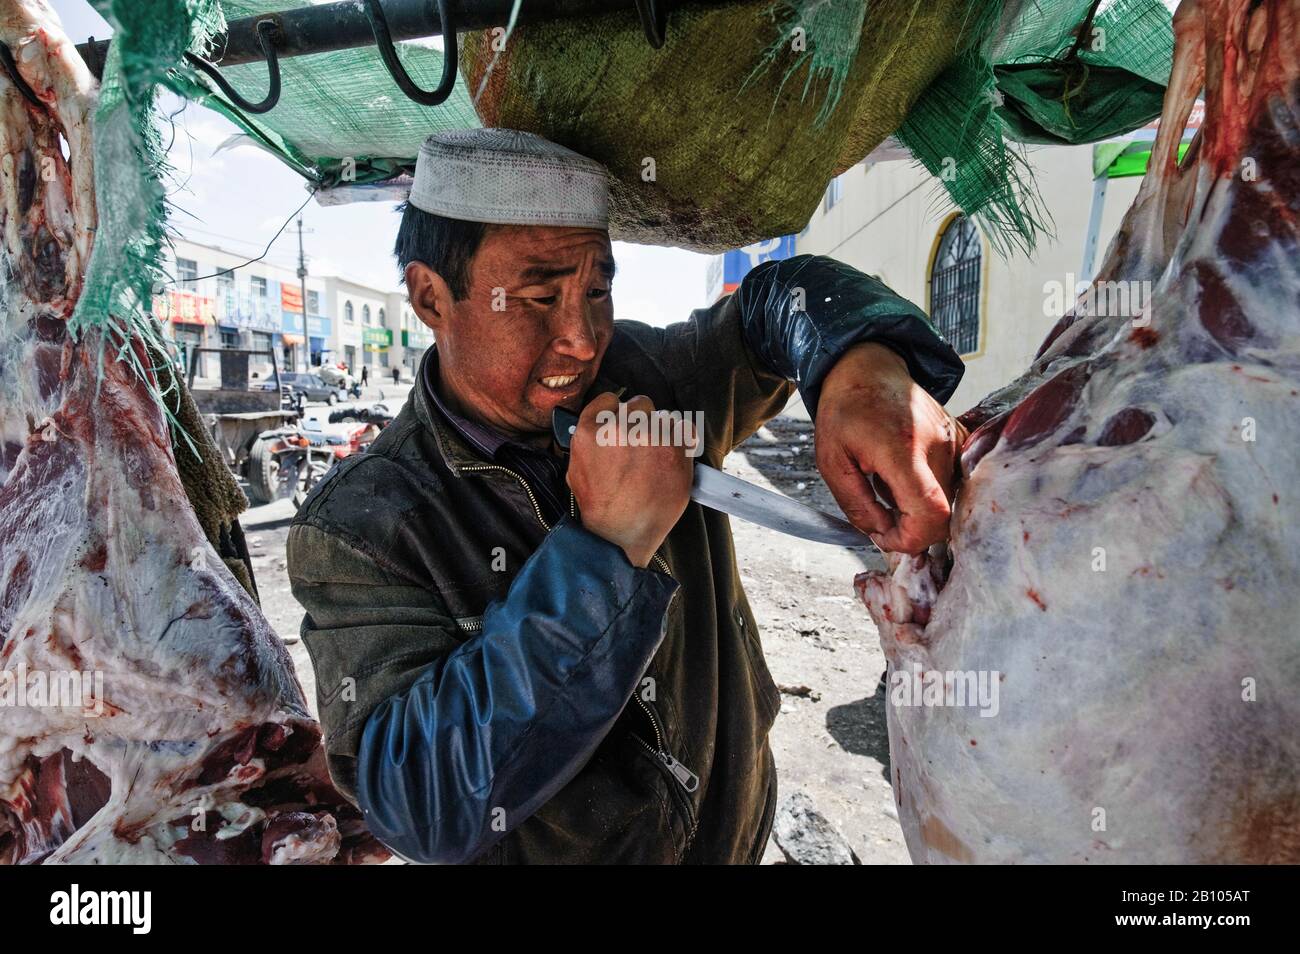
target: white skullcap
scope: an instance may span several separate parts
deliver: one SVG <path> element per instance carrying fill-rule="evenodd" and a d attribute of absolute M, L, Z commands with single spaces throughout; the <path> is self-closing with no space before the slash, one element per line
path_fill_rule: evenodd
<path fill-rule="evenodd" d="M 537 135 L 512 129 L 476 128 L 439 132 L 426 139 L 419 150 L 409 202 L 420 210 L 452 218 L 484 223 L 608 228 L 608 175 L 601 164 Z"/>

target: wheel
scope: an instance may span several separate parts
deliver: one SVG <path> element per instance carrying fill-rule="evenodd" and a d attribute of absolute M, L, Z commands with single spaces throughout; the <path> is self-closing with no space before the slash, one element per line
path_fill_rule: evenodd
<path fill-rule="evenodd" d="M 249 451 L 248 468 L 248 498 L 253 505 L 263 505 L 274 501 L 279 487 L 279 462 L 276 455 L 270 451 L 270 441 L 264 438 L 258 438 Z"/>
<path fill-rule="evenodd" d="M 303 478 L 308 466 L 306 456 L 296 449 L 277 452 L 271 449 L 279 440 L 259 438 L 250 450 L 248 468 L 249 499 L 251 503 L 261 505 L 292 496 L 297 485 Z"/>
<path fill-rule="evenodd" d="M 328 396 L 327 403 L 331 406 L 338 404 L 338 396 L 336 392 L 331 391 Z"/>
<path fill-rule="evenodd" d="M 312 488 L 330 472 L 335 462 L 325 462 L 317 458 L 313 459 L 309 457 L 304 467 L 300 468 L 299 477 L 294 490 L 293 499 L 295 509 L 301 508 Z"/>

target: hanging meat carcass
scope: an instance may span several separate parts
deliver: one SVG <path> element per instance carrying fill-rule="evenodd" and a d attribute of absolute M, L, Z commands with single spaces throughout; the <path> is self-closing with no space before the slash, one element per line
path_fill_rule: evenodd
<path fill-rule="evenodd" d="M 121 342 L 108 331 L 87 331 L 74 341 L 66 325 L 80 294 L 96 223 L 90 144 L 94 83 L 44 0 L 7 0 L 0 8 L 0 33 L 31 96 L 0 72 L 0 322 L 0 721 L 0 862 L 351 862 L 386 858 L 354 809 L 329 785 L 319 735 L 281 642 L 205 538 L 182 488 L 162 411 L 139 375 L 115 355 Z"/>
<path fill-rule="evenodd" d="M 931 862 L 1298 862 L 1300 857 L 1300 495 L 1295 478 L 1300 451 L 1300 3 L 1295 0 L 1188 0 L 1177 13 L 1175 68 L 1148 174 L 1096 282 L 1152 282 L 1150 300 L 1136 316 L 1076 312 L 1057 325 L 1027 374 L 974 409 L 948 551 L 892 560 L 891 573 L 863 574 L 857 581 L 891 665 L 887 704 L 893 781 L 906 840 L 913 860 Z M 1179 164 L 1179 137 L 1202 84 L 1207 104 L 1203 130 Z"/>

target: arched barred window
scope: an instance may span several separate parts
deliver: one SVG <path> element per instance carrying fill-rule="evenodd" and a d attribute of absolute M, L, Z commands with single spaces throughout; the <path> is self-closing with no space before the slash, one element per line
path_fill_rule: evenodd
<path fill-rule="evenodd" d="M 978 351 L 979 344 L 982 250 L 978 228 L 968 217 L 959 214 L 950 220 L 941 235 L 931 267 L 929 279 L 931 318 L 939 332 L 958 353 L 964 355 Z"/>

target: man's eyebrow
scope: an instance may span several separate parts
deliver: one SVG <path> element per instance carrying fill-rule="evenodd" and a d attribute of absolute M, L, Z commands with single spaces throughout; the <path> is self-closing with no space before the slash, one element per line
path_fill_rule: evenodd
<path fill-rule="evenodd" d="M 541 263 L 530 265 L 522 270 L 519 279 L 527 281 L 544 281 L 554 278 L 572 274 L 577 270 L 577 266 L 554 266 Z M 599 259 L 595 265 L 605 279 L 612 279 L 616 271 L 616 263 L 611 259 Z"/>

